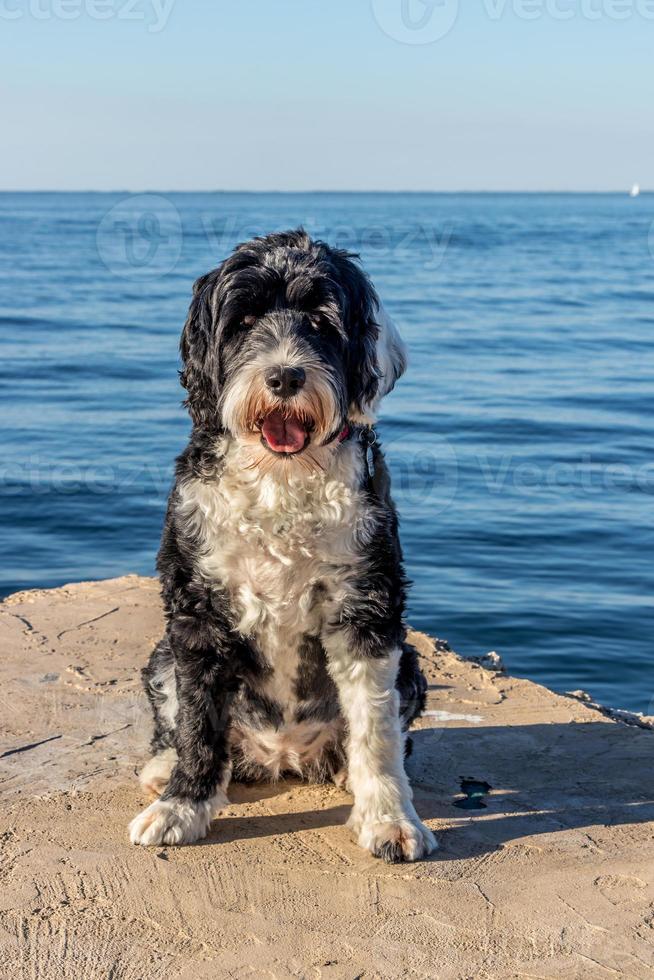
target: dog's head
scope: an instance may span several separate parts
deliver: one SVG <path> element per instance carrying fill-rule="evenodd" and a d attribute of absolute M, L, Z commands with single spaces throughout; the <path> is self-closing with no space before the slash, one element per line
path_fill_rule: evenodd
<path fill-rule="evenodd" d="M 195 283 L 193 299 L 181 339 L 182 383 L 188 392 L 187 403 L 194 425 L 230 435 L 283 460 L 316 456 L 316 449 L 333 444 L 349 421 L 371 421 L 380 399 L 390 391 L 406 367 L 405 347 L 390 319 L 385 315 L 369 279 L 349 253 L 313 240 L 303 230 L 274 234 L 239 245 L 227 260 Z"/>

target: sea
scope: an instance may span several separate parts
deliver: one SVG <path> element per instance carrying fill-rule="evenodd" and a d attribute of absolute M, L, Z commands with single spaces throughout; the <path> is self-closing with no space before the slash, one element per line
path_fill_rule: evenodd
<path fill-rule="evenodd" d="M 0 408 L 4 435 L 0 460 L 1 594 L 129 573 L 152 574 L 174 462 L 190 431 L 178 378 L 178 340 L 195 278 L 219 263 L 239 240 L 300 225 L 316 236 L 358 253 L 409 346 L 410 369 L 384 404 L 378 429 L 392 470 L 407 569 L 413 583 L 408 613 L 411 625 L 443 638 L 465 657 L 498 651 L 509 671 L 561 691 L 584 689 L 603 704 L 650 714 L 654 709 L 654 196 L 624 194 L 221 193 L 0 193 Z"/>

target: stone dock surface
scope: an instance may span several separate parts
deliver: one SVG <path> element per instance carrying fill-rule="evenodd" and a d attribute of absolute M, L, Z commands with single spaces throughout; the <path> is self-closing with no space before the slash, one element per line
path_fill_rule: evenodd
<path fill-rule="evenodd" d="M 582 703 L 489 667 L 462 659 L 440 642 L 412 633 L 430 683 L 427 713 L 416 726 L 410 768 L 418 811 L 439 837 L 441 849 L 425 863 L 388 866 L 358 848 L 344 824 L 352 799 L 343 789 L 292 782 L 230 788 L 231 805 L 213 824 L 208 840 L 189 847 L 136 848 L 128 843 L 127 823 L 145 803 L 135 773 L 148 757 L 149 719 L 138 672 L 163 629 L 157 582 L 130 575 L 119 579 L 16 594 L 0 605 L 1 657 L 0 976 L 10 978 L 108 978 L 112 980 L 236 978 L 559 978 L 654 978 L 654 732 L 614 720 Z"/>

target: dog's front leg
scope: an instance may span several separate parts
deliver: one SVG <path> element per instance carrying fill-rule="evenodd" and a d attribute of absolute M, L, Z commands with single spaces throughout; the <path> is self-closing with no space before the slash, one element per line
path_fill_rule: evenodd
<path fill-rule="evenodd" d="M 149 806 L 130 823 L 130 840 L 136 844 L 150 845 L 191 843 L 206 836 L 212 818 L 228 803 L 225 791 L 230 773 L 227 733 L 230 705 L 238 684 L 227 665 L 234 662 L 224 631 L 210 622 L 190 616 L 180 616 L 169 624 L 169 637 L 174 654 L 178 708 L 175 721 L 174 744 L 178 760 L 161 798 Z"/>
<path fill-rule="evenodd" d="M 413 806 L 411 788 L 404 767 L 404 735 L 401 729 L 398 692 L 395 687 L 400 655 L 399 647 L 373 655 L 361 651 L 346 630 L 332 633 L 324 638 L 330 672 L 337 686 L 342 711 L 347 724 L 348 784 L 354 796 L 354 805 L 348 824 L 357 836 L 360 845 L 376 856 L 391 862 L 417 860 L 432 852 L 438 846 L 434 835 L 420 820 Z"/>

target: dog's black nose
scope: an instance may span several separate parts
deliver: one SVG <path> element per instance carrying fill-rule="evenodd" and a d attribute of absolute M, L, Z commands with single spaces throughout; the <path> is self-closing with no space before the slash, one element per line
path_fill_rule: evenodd
<path fill-rule="evenodd" d="M 268 388 L 277 396 L 284 399 L 289 398 L 297 394 L 300 389 L 304 386 L 306 378 L 305 371 L 299 367 L 287 367 L 278 366 L 268 370 L 265 375 L 265 382 Z"/>

